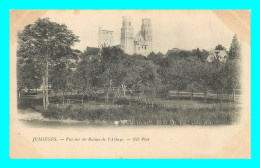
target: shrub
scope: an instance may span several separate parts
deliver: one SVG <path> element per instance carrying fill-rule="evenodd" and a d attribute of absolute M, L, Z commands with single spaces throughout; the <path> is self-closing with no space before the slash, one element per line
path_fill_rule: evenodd
<path fill-rule="evenodd" d="M 202 107 L 194 109 L 190 108 L 172 107 L 166 107 L 157 105 L 152 108 L 148 106 L 139 105 L 131 106 L 127 105 L 123 105 L 117 108 L 113 107 L 107 108 L 91 108 L 91 106 L 81 105 L 82 106 L 77 105 L 57 106 L 51 105 L 47 111 L 43 113 L 44 117 L 56 119 L 70 119 L 82 121 L 86 120 L 94 122 L 99 121 L 105 121 L 111 123 L 115 122 L 113 121 L 127 120 L 129 124 L 140 125 L 200 125 L 213 125 L 234 124 L 238 120 L 239 114 L 239 109 L 234 107 L 220 107 L 218 108 L 214 107 L 210 108 L 206 107 Z"/>

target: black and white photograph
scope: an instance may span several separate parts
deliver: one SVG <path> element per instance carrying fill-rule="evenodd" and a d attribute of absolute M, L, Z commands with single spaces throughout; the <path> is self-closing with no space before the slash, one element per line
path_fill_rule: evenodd
<path fill-rule="evenodd" d="M 11 10 L 10 15 L 10 154 L 12 158 L 250 158 L 250 112 L 250 51 L 251 45 L 250 38 L 250 10 L 85 10 Z"/>

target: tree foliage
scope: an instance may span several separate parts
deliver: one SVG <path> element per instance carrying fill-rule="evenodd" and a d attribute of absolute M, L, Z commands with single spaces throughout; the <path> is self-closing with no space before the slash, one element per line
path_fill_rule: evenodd
<path fill-rule="evenodd" d="M 97 96 L 98 92 L 103 91 L 107 103 L 112 97 L 113 103 L 117 96 L 130 97 L 144 97 L 146 102 L 153 105 L 154 98 L 159 95 L 166 97 L 173 90 L 177 91 L 179 97 L 179 91 L 190 91 L 192 100 L 194 92 L 203 92 L 206 103 L 209 90 L 218 94 L 229 93 L 240 87 L 239 82 L 240 66 L 240 44 L 236 35 L 234 36 L 230 47 L 227 52 L 228 56 L 226 60 L 220 59 L 218 55 L 220 51 L 226 51 L 225 47 L 220 44 L 214 48 L 215 56 L 210 63 L 207 60 L 210 52 L 206 50 L 197 48 L 192 50 L 172 49 L 165 54 L 152 52 L 146 57 L 137 54 L 131 55 L 126 54 L 119 47 L 109 47 L 97 48 L 89 47 L 82 53 L 78 50 L 73 49 L 72 46 L 79 41 L 77 36 L 63 24 L 52 22 L 45 17 L 44 19 L 39 19 L 33 24 L 28 24 L 18 36 L 18 48 L 17 52 L 18 62 L 18 91 L 27 88 L 27 89 L 38 88 L 42 85 L 43 91 L 43 101 L 46 110 L 48 106 L 48 91 L 50 87 L 53 90 L 62 92 L 75 91 L 82 95 L 82 103 L 84 103 L 84 96 L 88 95 L 93 95 Z"/>
<path fill-rule="evenodd" d="M 65 24 L 60 24 L 50 21 L 47 17 L 42 19 L 38 19 L 34 24 L 30 24 L 25 27 L 22 32 L 19 32 L 18 37 L 18 56 L 26 61 L 30 60 L 39 70 L 43 80 L 43 99 L 44 109 L 46 110 L 48 106 L 49 102 L 48 98 L 49 82 L 48 84 L 49 76 L 49 69 L 57 64 L 75 56 L 77 52 L 71 48 L 74 44 L 79 41 L 78 37 L 74 35 L 74 33 L 70 30 L 69 30 Z"/>

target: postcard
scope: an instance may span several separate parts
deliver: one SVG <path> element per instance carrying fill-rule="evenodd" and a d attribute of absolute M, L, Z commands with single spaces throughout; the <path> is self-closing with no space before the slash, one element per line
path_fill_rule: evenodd
<path fill-rule="evenodd" d="M 115 158 L 119 159 L 132 158 L 142 159 L 147 158 L 196 158 L 251 158 L 251 49 L 251 10 L 10 10 L 10 158 L 64 158 L 68 159 L 87 158 Z"/>

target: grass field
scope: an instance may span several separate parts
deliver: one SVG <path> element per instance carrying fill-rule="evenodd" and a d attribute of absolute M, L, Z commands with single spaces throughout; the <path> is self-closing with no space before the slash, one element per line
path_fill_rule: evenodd
<path fill-rule="evenodd" d="M 50 104 L 47 111 L 43 112 L 41 95 L 34 95 L 32 96 L 24 96 L 18 100 L 18 109 L 25 111 L 28 109 L 32 109 L 42 114 L 45 118 L 59 120 L 63 120 L 70 119 L 68 120 L 86 121 L 93 123 L 104 123 L 120 125 L 228 125 L 236 123 L 239 117 L 239 104 L 227 101 L 219 102 L 219 100 L 212 100 L 205 104 L 202 99 L 196 97 L 192 100 L 183 97 L 178 100 L 173 97 L 169 99 L 165 99 L 155 98 L 153 106 L 144 104 L 144 102 L 132 99 L 130 104 L 127 98 L 118 99 L 113 103 L 106 104 L 104 98 L 100 97 L 96 100 L 89 98 L 82 104 L 79 97 L 75 96 L 66 97 L 64 101 L 60 98 L 56 97 L 50 97 Z"/>

